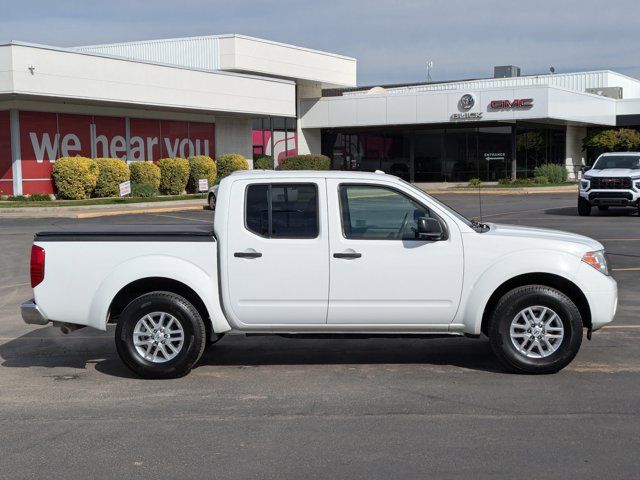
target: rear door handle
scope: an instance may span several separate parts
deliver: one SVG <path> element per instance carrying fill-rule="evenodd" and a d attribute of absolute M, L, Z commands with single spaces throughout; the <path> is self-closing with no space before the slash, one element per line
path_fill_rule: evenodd
<path fill-rule="evenodd" d="M 345 259 L 352 259 L 361 258 L 363 254 L 355 252 L 354 252 L 352 252 L 347 253 L 335 253 L 333 254 L 334 258 Z"/>
<path fill-rule="evenodd" d="M 250 259 L 262 257 L 262 253 L 258 252 L 235 252 L 233 257 L 242 258 L 246 258 Z"/>

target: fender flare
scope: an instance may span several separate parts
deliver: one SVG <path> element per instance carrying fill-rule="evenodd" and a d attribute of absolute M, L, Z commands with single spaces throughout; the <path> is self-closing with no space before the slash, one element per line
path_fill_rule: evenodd
<path fill-rule="evenodd" d="M 477 279 L 474 284 L 469 286 L 467 292 L 463 297 L 462 307 L 453 323 L 463 323 L 465 332 L 474 335 L 479 335 L 481 331 L 482 320 L 485 309 L 493 293 L 502 285 L 509 280 L 522 275 L 531 274 L 548 274 L 561 277 L 575 284 L 582 290 L 580 283 L 575 281 L 575 274 L 580 266 L 579 259 L 571 254 L 549 250 L 538 249 L 514 252 L 503 257 L 496 263 L 492 263 Z M 540 261 L 541 257 L 545 259 L 544 266 Z"/>
<path fill-rule="evenodd" d="M 128 260 L 116 266 L 103 280 L 98 287 L 91 302 L 88 325 L 104 331 L 106 328 L 110 306 L 113 300 L 120 291 L 132 282 L 146 278 L 155 277 L 168 278 L 182 283 L 190 288 L 199 296 L 206 308 L 211 320 L 213 331 L 217 333 L 222 333 L 231 329 L 221 308 L 218 291 L 218 277 L 210 275 L 200 267 L 177 257 L 166 255 L 147 255 Z"/>

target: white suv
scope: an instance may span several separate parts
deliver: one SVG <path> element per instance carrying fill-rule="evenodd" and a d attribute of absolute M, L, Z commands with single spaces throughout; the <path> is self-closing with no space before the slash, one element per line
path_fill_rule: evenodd
<path fill-rule="evenodd" d="M 613 152 L 600 155 L 591 167 L 584 173 L 579 186 L 578 212 L 581 217 L 590 215 L 592 206 L 597 206 L 600 211 L 607 210 L 610 206 L 633 207 L 637 208 L 640 215 L 640 152 Z"/>

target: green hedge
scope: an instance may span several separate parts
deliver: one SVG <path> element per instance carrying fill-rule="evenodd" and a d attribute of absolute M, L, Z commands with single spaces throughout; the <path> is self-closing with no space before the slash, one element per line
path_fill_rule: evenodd
<path fill-rule="evenodd" d="M 563 183 L 567 181 L 568 175 L 567 169 L 563 165 L 547 163 L 539 166 L 535 168 L 534 173 L 534 177 L 546 177 L 550 183 Z"/>
<path fill-rule="evenodd" d="M 131 176 L 130 176 L 132 184 L 148 184 L 152 186 L 157 190 L 159 189 L 160 185 L 161 173 L 159 167 L 152 162 L 148 161 L 137 161 L 129 164 Z"/>
<path fill-rule="evenodd" d="M 281 170 L 330 170 L 330 160 L 327 156 L 321 155 L 307 154 L 305 155 L 297 155 L 284 158 L 279 165 Z"/>
<path fill-rule="evenodd" d="M 98 174 L 94 194 L 97 197 L 110 197 L 119 196 L 119 184 L 130 180 L 130 171 L 126 162 L 118 158 L 97 158 L 94 161 L 98 169 Z"/>
<path fill-rule="evenodd" d="M 158 188 L 155 184 L 146 182 L 148 183 L 132 183 L 131 190 L 132 188 L 132 197 L 153 197 L 158 196 L 159 192 Z"/>
<path fill-rule="evenodd" d="M 52 173 L 57 193 L 58 198 L 75 200 L 80 199 L 89 198 L 95 188 L 98 175 L 98 168 L 94 161 L 88 158 L 82 157 L 63 157 L 56 160 Z"/>
<path fill-rule="evenodd" d="M 269 170 L 273 170 L 274 168 L 274 161 L 273 157 L 266 155 L 262 156 L 261 156 L 254 160 L 254 169 Z"/>
<path fill-rule="evenodd" d="M 236 154 L 221 154 L 217 159 L 217 171 L 219 178 L 223 178 L 229 175 L 233 172 L 239 170 L 248 170 L 249 166 L 247 161 L 242 155 Z"/>
<path fill-rule="evenodd" d="M 175 157 L 177 158 L 165 158 L 158 160 L 157 164 L 161 172 L 160 187 L 161 194 L 177 195 L 182 194 L 186 187 L 189 177 L 189 162 L 185 159 Z"/>
<path fill-rule="evenodd" d="M 199 179 L 207 178 L 209 187 L 214 185 L 217 175 L 217 168 L 214 160 L 208 156 L 200 155 L 202 156 L 195 156 L 188 159 L 190 170 L 189 178 L 187 188 L 188 193 L 196 193 L 199 191 L 198 184 Z"/>

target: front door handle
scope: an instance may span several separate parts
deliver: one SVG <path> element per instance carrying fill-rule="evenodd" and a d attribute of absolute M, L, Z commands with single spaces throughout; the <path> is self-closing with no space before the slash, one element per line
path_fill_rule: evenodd
<path fill-rule="evenodd" d="M 345 259 L 354 259 L 363 257 L 361 253 L 353 252 L 345 252 L 343 253 L 335 253 L 333 254 L 334 258 Z"/>
<path fill-rule="evenodd" d="M 250 259 L 262 257 L 262 253 L 258 252 L 235 252 L 233 257 L 242 258 L 246 258 Z"/>

